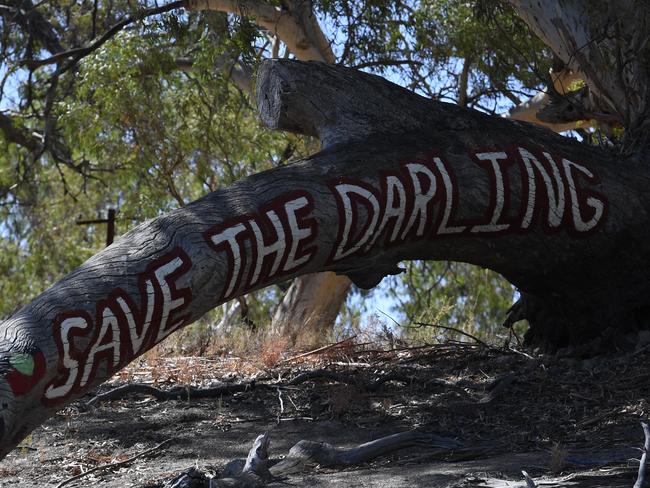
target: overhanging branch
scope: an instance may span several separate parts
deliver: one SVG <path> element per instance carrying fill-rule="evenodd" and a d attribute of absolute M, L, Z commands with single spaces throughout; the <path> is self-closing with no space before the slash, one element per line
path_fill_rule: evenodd
<path fill-rule="evenodd" d="M 38 10 L 31 0 L 10 0 L 3 2 L 7 8 L 0 9 L 0 14 L 4 17 L 5 21 L 18 23 L 27 34 L 41 43 L 50 53 L 55 54 L 62 52 L 64 49 L 54 27 Z"/>
<path fill-rule="evenodd" d="M 593 126 L 593 119 L 598 119 L 599 122 L 612 122 L 612 116 L 600 113 L 586 88 L 576 89 L 575 85 L 582 80 L 577 74 L 570 70 L 563 69 L 557 72 L 551 70 L 550 76 L 553 86 L 549 87 L 549 91 L 541 91 L 527 101 L 516 106 L 504 115 L 507 118 L 533 123 L 550 129 L 556 132 L 560 132 Z M 551 92 L 555 92 L 552 96 Z"/>
<path fill-rule="evenodd" d="M 238 89 L 249 95 L 253 96 L 253 69 L 242 61 L 238 61 L 234 56 L 227 52 L 219 56 L 215 62 L 215 68 L 223 72 Z M 175 63 L 177 68 L 182 71 L 191 72 L 196 70 L 192 58 L 184 58 L 176 58 Z"/>
<path fill-rule="evenodd" d="M 188 0 L 186 8 L 191 11 L 212 10 L 237 14 L 254 18 L 256 23 L 278 36 L 297 57 L 302 60 L 311 60 L 329 62 L 333 61 L 331 50 L 322 52 L 323 43 L 320 39 L 324 35 L 313 34 L 318 41 L 315 45 L 306 33 L 306 27 L 299 22 L 290 11 L 281 9 L 261 1 L 253 0 Z M 313 27 L 313 23 L 308 15 L 304 14 L 310 23 L 308 27 Z"/>

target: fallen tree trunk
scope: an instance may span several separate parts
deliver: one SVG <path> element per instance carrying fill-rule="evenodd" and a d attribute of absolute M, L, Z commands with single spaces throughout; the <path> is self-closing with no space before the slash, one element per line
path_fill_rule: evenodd
<path fill-rule="evenodd" d="M 3 456 L 46 417 L 100 383 L 174 331 L 194 321 L 220 303 L 256 289 L 308 273 L 327 270 L 346 275 L 362 288 L 374 287 L 385 275 L 400 273 L 398 262 L 407 259 L 457 260 L 484 266 L 504 275 L 522 291 L 524 299 L 516 317 L 531 320 L 528 342 L 553 347 L 596 336 L 609 328 L 639 326 L 649 304 L 650 282 L 647 272 L 650 169 L 645 161 L 619 158 L 534 127 L 423 98 L 375 76 L 340 67 L 290 61 L 267 61 L 259 71 L 258 102 L 264 122 L 272 128 L 298 131 L 321 138 L 324 150 L 294 164 L 251 176 L 166 215 L 140 225 L 57 283 L 2 325 L 1 439 L 0 452 Z"/>

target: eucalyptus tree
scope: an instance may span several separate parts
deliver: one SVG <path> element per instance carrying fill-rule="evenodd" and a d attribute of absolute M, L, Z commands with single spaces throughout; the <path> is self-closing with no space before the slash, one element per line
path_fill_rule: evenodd
<path fill-rule="evenodd" d="M 5 454 L 41 421 L 180 328 L 196 320 L 218 304 L 272 284 L 319 271 L 334 271 L 364 288 L 374 287 L 383 277 L 400 273 L 399 261 L 414 259 L 465 261 L 497 271 L 522 292 L 507 322 L 529 319 L 528 343 L 552 349 L 598 337 L 608 341 L 618 332 L 646 327 L 650 283 L 646 271 L 647 189 L 648 8 L 640 1 L 582 3 L 569 0 L 546 2 L 510 1 L 513 11 L 482 2 L 478 11 L 493 18 L 499 28 L 517 30 L 535 56 L 545 55 L 546 67 L 529 66 L 549 89 L 511 112 L 557 128 L 578 127 L 585 141 L 581 143 L 539 127 L 471 110 L 473 90 L 483 90 L 498 65 L 462 49 L 448 51 L 432 69 L 449 66 L 449 78 L 457 80 L 459 106 L 431 100 L 356 69 L 332 66 L 325 36 L 307 5 L 206 0 L 139 8 L 123 17 L 129 3 L 76 4 L 13 2 L 2 4 L 5 60 L 4 90 L 17 92 L 20 102 L 3 113 L 1 126 L 7 145 L 6 167 L 21 179 L 3 182 L 14 216 L 27 217 L 34 184 L 58 174 L 63 196 L 91 184 L 120 182 L 122 167 L 109 168 L 105 179 L 98 158 L 117 156 L 112 164 L 135 168 L 118 195 L 136 211 L 146 207 L 148 199 L 134 200 L 152 173 L 180 207 L 134 228 L 113 245 L 92 257 L 3 323 L 0 446 Z M 381 4 L 323 4 L 322 11 L 337 12 L 349 34 L 339 59 L 353 57 L 362 65 L 408 66 L 413 90 L 429 65 L 418 58 L 418 43 L 436 47 L 415 26 L 425 25 L 444 41 L 445 16 L 437 20 L 431 8 L 442 3 L 392 6 Z M 208 189 L 221 174 L 210 159 L 213 155 L 239 163 L 254 153 L 258 135 L 277 148 L 266 160 L 273 167 L 298 143 L 254 129 L 249 118 L 232 122 L 218 103 L 249 103 L 227 83 L 213 82 L 224 91 L 204 92 L 216 67 L 241 81 L 259 52 L 280 55 L 279 38 L 288 54 L 329 63 L 272 60 L 260 66 L 256 102 L 266 126 L 320 139 L 321 152 L 222 186 L 190 204 L 182 193 Z M 374 36 L 367 18 L 383 19 L 374 28 L 390 56 L 399 48 L 405 59 L 362 59 Z M 217 122 L 253 147 L 236 150 L 209 131 Z M 484 95 L 495 102 L 527 86 L 521 76 Z M 529 25 L 546 47 L 528 40 L 513 12 Z M 184 167 L 193 178 L 179 178 L 178 167 Z M 85 205 L 83 192 L 74 195 L 81 209 Z M 15 240 L 17 250 L 36 244 Z M 442 83 L 438 99 L 451 94 Z M 14 217 L 15 226 L 33 221 Z M 55 256 L 57 240 L 48 244 Z M 158 49 L 155 61 L 146 55 Z"/>

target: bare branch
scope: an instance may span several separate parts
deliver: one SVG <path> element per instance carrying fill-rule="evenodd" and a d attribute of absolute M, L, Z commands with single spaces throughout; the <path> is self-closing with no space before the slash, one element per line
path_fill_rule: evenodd
<path fill-rule="evenodd" d="M 576 72 L 567 69 L 556 72 L 551 71 L 550 75 L 553 86 L 550 90 L 555 90 L 557 96 L 553 97 L 546 91 L 541 91 L 527 101 L 516 106 L 505 114 L 506 118 L 528 122 L 546 127 L 556 132 L 560 132 L 593 126 L 593 119 L 609 122 L 613 120 L 611 115 L 604 114 L 595 108 L 595 103 L 585 89 L 578 98 L 572 89 L 576 82 L 580 82 L 581 78 Z"/>
<path fill-rule="evenodd" d="M 469 74 L 471 66 L 471 61 L 469 58 L 465 58 L 464 60 L 459 82 L 459 92 L 458 105 L 462 107 L 466 107 L 467 105 L 468 93 L 467 93 L 469 77 Z"/>
<path fill-rule="evenodd" d="M 624 0 L 610 4 L 608 9 L 592 9 L 589 3 L 578 0 L 551 0 L 544 2 L 529 0 L 510 0 L 516 11 L 530 27 L 568 67 L 584 79 L 592 94 L 627 128 L 634 128 L 642 123 L 648 110 L 647 96 L 648 73 L 646 68 L 647 26 L 650 11 L 631 0 Z"/>
<path fill-rule="evenodd" d="M 218 57 L 215 63 L 215 68 L 223 72 L 237 88 L 248 95 L 253 96 L 254 94 L 252 90 L 253 86 L 252 81 L 253 73 L 253 69 L 242 61 L 238 61 L 225 53 Z M 175 60 L 176 67 L 181 71 L 188 73 L 197 71 L 192 58 L 182 57 Z"/>

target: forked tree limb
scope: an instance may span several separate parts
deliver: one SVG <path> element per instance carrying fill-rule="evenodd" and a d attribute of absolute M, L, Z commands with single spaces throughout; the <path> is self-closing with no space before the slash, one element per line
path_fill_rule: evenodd
<path fill-rule="evenodd" d="M 167 390 L 161 389 L 150 385 L 139 383 L 130 383 L 120 386 L 98 395 L 89 400 L 86 405 L 91 406 L 96 406 L 104 402 L 122 399 L 134 394 L 151 396 L 160 401 L 175 400 L 193 400 L 208 398 L 217 398 L 225 395 L 229 395 L 254 389 L 258 387 L 263 388 L 267 387 L 274 388 L 277 386 L 260 383 L 250 382 L 248 383 L 226 384 L 221 386 L 202 388 L 177 386 Z"/>
<path fill-rule="evenodd" d="M 311 0 L 286 0 L 281 3 L 282 7 L 275 6 L 263 0 L 189 0 L 186 5 L 189 10 L 213 10 L 232 13 L 245 17 L 251 17 L 258 25 L 267 29 L 273 34 L 277 51 L 278 39 L 284 43 L 297 59 L 305 61 L 313 60 L 331 63 L 335 63 L 335 57 L 329 42 L 324 34 L 314 13 Z M 300 337 L 310 338 L 317 337 L 323 328 L 331 327 L 337 316 L 351 286 L 350 280 L 345 276 L 325 271 L 318 273 L 296 277 L 276 308 L 271 324 L 273 331 L 296 343 Z M 251 91 L 253 85 L 235 65 L 230 77 L 242 91 L 246 87 Z"/>
<path fill-rule="evenodd" d="M 588 127 L 593 124 L 588 115 L 583 113 L 579 114 L 566 108 L 550 117 L 547 111 L 554 106 L 554 101 L 549 91 L 540 91 L 531 98 L 509 110 L 504 117 L 516 120 L 534 123 L 545 127 L 556 132 L 560 132 Z M 552 89 L 559 96 L 566 95 L 575 90 L 575 84 L 581 80 L 580 76 L 571 70 L 565 69 L 556 72 L 551 70 L 549 75 L 553 85 Z"/>
<path fill-rule="evenodd" d="M 319 136 L 324 150 L 292 164 L 252 176 L 136 228 L 79 267 L 1 325 L 0 342 L 0 455 L 4 455 L 37 425 L 64 405 L 78 398 L 176 330 L 200 318 L 207 311 L 228 300 L 257 289 L 309 273 L 325 270 L 345 274 L 361 287 L 373 287 L 386 275 L 400 273 L 399 262 L 406 259 L 458 260 L 492 268 L 518 286 L 531 305 L 525 309 L 537 337 L 565 330 L 578 335 L 596 332 L 649 303 L 650 274 L 641 272 L 650 250 L 650 192 L 650 169 L 643 158 L 623 158 L 594 149 L 532 126 L 425 99 L 376 76 L 326 64 L 268 60 L 259 71 L 258 99 L 263 121 L 273 128 Z"/>
<path fill-rule="evenodd" d="M 36 5 L 30 0 L 5 0 L 2 5 L 4 8 L 0 9 L 0 13 L 6 22 L 15 22 L 30 36 L 44 47 L 50 54 L 56 54 L 65 50 L 53 24 L 41 14 Z"/>
<path fill-rule="evenodd" d="M 331 468 L 358 465 L 399 450 L 412 447 L 421 447 L 443 449 L 457 449 L 462 447 L 461 443 L 456 440 L 418 431 L 409 431 L 392 435 L 368 442 L 352 448 L 339 448 L 327 443 L 302 440 L 292 447 L 284 459 L 270 468 L 271 475 L 278 477 L 303 471 L 307 467 L 316 465 Z"/>

